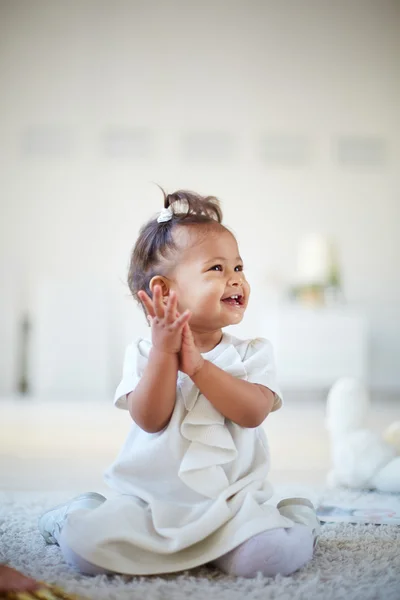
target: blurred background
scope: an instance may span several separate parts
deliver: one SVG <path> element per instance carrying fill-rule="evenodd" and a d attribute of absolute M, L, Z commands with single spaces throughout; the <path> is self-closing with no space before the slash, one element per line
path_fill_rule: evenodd
<path fill-rule="evenodd" d="M 323 393 L 341 374 L 362 378 L 378 401 L 394 400 L 391 410 L 399 414 L 400 382 L 400 47 L 400 2 L 396 0 L 302 0 L 229 0 L 145 0 L 0 0 L 0 277 L 0 400 L 3 441 L 24 437 L 29 453 L 33 426 L 14 432 L 23 415 L 43 423 L 40 401 L 46 400 L 46 413 L 65 419 L 72 402 L 106 401 L 106 420 L 111 418 L 113 392 L 121 376 L 124 348 L 133 338 L 148 333 L 145 320 L 131 298 L 126 282 L 129 255 L 140 226 L 163 206 L 157 183 L 170 192 L 183 187 L 220 198 L 226 223 L 237 236 L 254 294 L 247 315 L 236 334 L 268 337 L 274 344 L 282 388 L 299 404 L 312 393 Z M 3 453 L 5 465 L 18 455 L 10 446 Z"/>

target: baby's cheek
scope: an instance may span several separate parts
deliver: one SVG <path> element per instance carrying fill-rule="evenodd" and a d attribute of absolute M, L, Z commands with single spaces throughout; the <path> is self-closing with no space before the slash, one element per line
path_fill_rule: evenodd
<path fill-rule="evenodd" d="M 198 298 L 194 292 L 194 291 L 189 288 L 186 291 L 182 296 L 178 303 L 178 311 L 181 313 L 188 309 L 193 312 L 198 304 Z"/>
<path fill-rule="evenodd" d="M 181 314 L 188 308 L 187 303 L 187 299 L 186 295 L 182 292 L 178 293 L 177 294 L 177 311 Z"/>

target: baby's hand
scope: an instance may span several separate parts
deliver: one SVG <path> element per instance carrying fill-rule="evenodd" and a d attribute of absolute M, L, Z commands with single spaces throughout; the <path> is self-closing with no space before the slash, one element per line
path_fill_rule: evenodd
<path fill-rule="evenodd" d="M 181 316 L 177 312 L 177 297 L 175 292 L 171 290 L 165 308 L 162 301 L 162 294 L 160 286 L 155 286 L 153 296 L 153 301 L 143 290 L 138 292 L 138 297 L 144 304 L 151 322 L 152 336 L 152 343 L 154 348 L 162 352 L 175 354 L 180 351 L 182 343 L 182 332 L 185 325 L 188 321 L 190 317 L 190 311 L 186 310 Z"/>
<path fill-rule="evenodd" d="M 192 377 L 200 370 L 204 363 L 204 360 L 195 344 L 191 329 L 188 323 L 186 322 L 183 328 L 182 337 L 182 344 L 179 356 L 179 370 L 185 373 L 190 377 Z"/>

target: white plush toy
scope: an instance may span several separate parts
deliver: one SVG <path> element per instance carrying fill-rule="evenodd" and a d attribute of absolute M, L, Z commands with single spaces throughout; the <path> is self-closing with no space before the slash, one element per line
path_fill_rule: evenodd
<path fill-rule="evenodd" d="M 400 493 L 400 421 L 391 424 L 385 432 L 380 435 L 366 428 L 366 422 L 368 415 L 370 404 L 369 396 L 365 388 L 356 380 L 352 378 L 342 378 L 335 383 L 328 394 L 327 405 L 326 426 L 330 433 L 333 468 L 328 477 L 328 484 L 334 486 L 344 486 L 355 489 L 374 489 L 384 492 Z"/>

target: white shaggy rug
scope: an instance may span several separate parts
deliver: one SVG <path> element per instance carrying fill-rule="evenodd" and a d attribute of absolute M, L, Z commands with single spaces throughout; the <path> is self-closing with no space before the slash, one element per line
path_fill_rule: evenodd
<path fill-rule="evenodd" d="M 37 530 L 37 518 L 46 509 L 72 496 L 60 492 L 48 494 L 8 492 L 0 494 L 0 548 L 11 565 L 36 578 L 62 586 L 68 591 L 77 593 L 93 600 L 227 600 L 271 600 L 400 600 L 400 526 L 355 525 L 349 524 L 325 524 L 313 561 L 303 569 L 289 577 L 264 578 L 260 576 L 255 580 L 235 579 L 224 575 L 211 568 L 204 567 L 180 574 L 155 577 L 139 578 L 98 576 L 94 577 L 83 576 L 73 571 L 64 562 L 58 546 L 47 546 Z M 358 494 L 341 491 L 325 493 L 302 489 L 315 503 L 322 494 L 331 501 L 349 500 Z M 285 496 L 285 490 L 281 488 L 273 499 L 278 499 Z"/>

